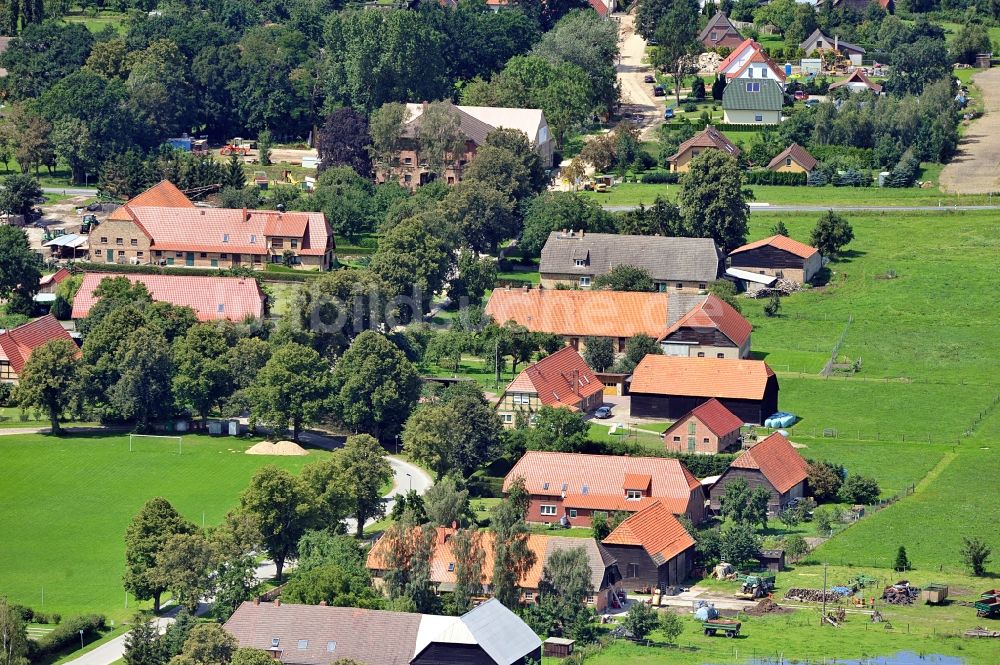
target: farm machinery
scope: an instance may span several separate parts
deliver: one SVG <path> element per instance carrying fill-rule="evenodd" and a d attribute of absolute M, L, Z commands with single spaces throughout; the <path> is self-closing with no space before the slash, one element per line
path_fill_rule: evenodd
<path fill-rule="evenodd" d="M 992 589 L 981 594 L 979 599 L 973 604 L 977 611 L 977 617 L 996 619 L 1000 618 L 1000 589 Z"/>
<path fill-rule="evenodd" d="M 719 632 L 730 638 L 735 638 L 739 635 L 741 627 L 741 622 L 727 619 L 713 619 L 702 622 L 703 633 L 707 636 L 714 636 Z"/>
<path fill-rule="evenodd" d="M 775 575 L 761 575 L 748 575 L 743 578 L 741 587 L 739 592 L 735 594 L 736 598 L 747 600 L 754 600 L 766 597 L 774 590 L 775 580 Z"/>

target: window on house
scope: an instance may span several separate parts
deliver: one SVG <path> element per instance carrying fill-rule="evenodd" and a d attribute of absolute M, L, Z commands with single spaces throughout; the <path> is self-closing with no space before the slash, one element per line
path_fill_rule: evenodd
<path fill-rule="evenodd" d="M 144 252 L 142 251 L 137 251 L 136 256 L 138 257 L 142 257 L 144 256 Z"/>
<path fill-rule="evenodd" d="M 280 638 L 275 637 L 271 639 L 271 644 L 272 648 L 278 647 L 280 642 Z"/>
<path fill-rule="evenodd" d="M 567 491 L 568 487 L 568 485 L 567 483 L 563 483 L 561 489 L 562 493 L 563 492 Z"/>
<path fill-rule="evenodd" d="M 589 493 L 589 486 L 585 485 L 583 485 L 581 489 L 582 496 L 583 495 L 588 495 Z"/>
<path fill-rule="evenodd" d="M 717 41 L 717 33 L 715 32 L 711 32 L 710 35 L 710 41 Z"/>
<path fill-rule="evenodd" d="M 698 289 L 699 288 L 700 290 L 704 290 L 707 288 L 707 284 L 705 283 L 699 283 Z"/>
<path fill-rule="evenodd" d="M 762 114 L 755 114 L 755 122 L 761 122 L 763 121 L 763 117 Z"/>
<path fill-rule="evenodd" d="M 668 285 L 665 283 L 657 283 L 655 284 L 657 292 L 663 292 L 667 291 Z"/>
<path fill-rule="evenodd" d="M 107 244 L 108 240 L 107 237 L 101 237 L 100 239 L 100 243 L 105 244 Z"/>
<path fill-rule="evenodd" d="M 760 92 L 760 82 L 747 82 L 746 85 L 746 92 Z"/>
<path fill-rule="evenodd" d="M 640 490 L 627 490 L 626 495 L 627 500 L 639 500 L 642 498 L 642 494 Z"/>
<path fill-rule="evenodd" d="M 125 251 L 123 250 L 119 250 L 118 252 L 118 256 L 120 257 L 124 257 L 125 255 Z"/>
<path fill-rule="evenodd" d="M 540 514 L 544 516 L 552 516 L 556 515 L 556 505 L 545 504 L 540 506 Z"/>
<path fill-rule="evenodd" d="M 123 245 L 123 238 L 119 238 L 116 238 L 116 245 Z"/>
<path fill-rule="evenodd" d="M 513 421 L 513 414 L 505 413 L 506 414 L 502 414 L 502 419 L 504 423 L 512 423 Z"/>
<path fill-rule="evenodd" d="M 674 436 L 672 441 L 679 442 L 681 441 L 681 437 L 679 436 Z"/>
<path fill-rule="evenodd" d="M 591 284 L 591 278 L 589 277 L 580 277 L 579 283 L 581 287 L 589 287 Z"/>
<path fill-rule="evenodd" d="M 586 603 L 590 604 L 594 604 L 595 602 L 595 596 L 589 594 L 586 598 Z"/>
<path fill-rule="evenodd" d="M 572 518 L 576 518 L 578 513 L 577 514 L 577 509 L 569 509 L 569 517 Z"/>
<path fill-rule="evenodd" d="M 272 241 L 272 247 L 275 248 L 283 248 L 284 244 L 284 240 L 281 238 L 273 238 Z"/>
<path fill-rule="evenodd" d="M 448 567 L 448 572 L 454 572 L 455 570 L 455 566 L 456 566 L 455 562 L 449 562 Z"/>
<path fill-rule="evenodd" d="M 627 566 L 627 572 L 626 577 L 631 578 L 638 577 L 639 573 L 639 568 L 638 564 L 634 563 L 629 563 Z"/>
<path fill-rule="evenodd" d="M 675 284 L 675 288 L 678 290 L 684 289 L 683 288 L 683 283 L 678 282 L 678 283 Z"/>
<path fill-rule="evenodd" d="M 705 353 L 703 352 L 698 352 L 696 357 L 703 358 L 705 357 Z"/>
<path fill-rule="evenodd" d="M 217 312 L 221 314 L 225 312 L 225 307 L 224 303 L 219 303 L 217 306 Z"/>
<path fill-rule="evenodd" d="M 716 357 L 720 359 L 721 359 L 725 358 L 725 354 L 723 353 L 717 353 Z"/>
<path fill-rule="evenodd" d="M 249 240 L 250 244 L 255 244 L 256 242 L 256 235 L 251 235 Z"/>
<path fill-rule="evenodd" d="M 226 259 L 228 258 L 228 254 L 226 253 L 220 253 L 220 259 Z"/>
<path fill-rule="evenodd" d="M 703 443 L 706 444 L 710 443 L 710 441 L 708 437 L 704 437 L 706 438 L 703 438 Z"/>
<path fill-rule="evenodd" d="M 336 650 L 337 642 L 335 641 L 328 641 L 327 646 L 327 651 L 330 652 L 335 652 Z"/>
<path fill-rule="evenodd" d="M 787 166 L 791 166 L 792 162 L 792 160 L 790 157 L 786 157 L 785 161 L 785 165 Z"/>
<path fill-rule="evenodd" d="M 696 423 L 694 422 L 689 422 L 688 425 L 688 433 L 693 435 L 696 431 Z"/>
<path fill-rule="evenodd" d="M 230 238 L 229 234 L 223 234 L 223 241 L 224 243 L 228 243 L 230 239 Z"/>
<path fill-rule="evenodd" d="M 175 252 L 175 258 L 183 258 L 183 256 L 184 256 L 182 252 Z"/>
<path fill-rule="evenodd" d="M 534 597 L 534 593 L 529 591 L 525 591 L 527 592 L 524 592 L 524 596 L 527 601 L 531 601 Z"/>
<path fill-rule="evenodd" d="M 303 639 L 299 639 L 298 642 L 297 646 L 298 650 L 306 650 L 308 647 L 308 640 Z"/>
<path fill-rule="evenodd" d="M 574 264 L 578 267 L 584 267 L 586 263 L 584 259 L 576 259 Z"/>
<path fill-rule="evenodd" d="M 290 246 L 293 250 L 298 248 L 298 240 L 296 239 L 290 239 Z"/>
<path fill-rule="evenodd" d="M 406 165 L 412 165 L 413 161 L 412 157 L 405 157 L 402 162 Z"/>
<path fill-rule="evenodd" d="M 207 258 L 207 253 L 203 252 L 200 253 L 200 258 Z"/>
<path fill-rule="evenodd" d="M 409 183 L 412 182 L 412 176 L 408 174 L 404 175 L 404 181 L 405 183 Z"/>
<path fill-rule="evenodd" d="M 138 245 L 138 243 L 137 239 L 133 238 L 131 239 L 130 240 L 130 245 L 134 247 Z"/>

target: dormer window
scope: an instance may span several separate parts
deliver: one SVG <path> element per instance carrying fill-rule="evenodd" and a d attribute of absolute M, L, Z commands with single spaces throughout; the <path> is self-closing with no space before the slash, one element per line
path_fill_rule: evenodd
<path fill-rule="evenodd" d="M 255 244 L 256 242 L 256 235 L 251 235 L 249 241 L 250 244 Z"/>
<path fill-rule="evenodd" d="M 274 636 L 271 640 L 271 646 L 272 648 L 276 648 L 278 647 L 280 642 L 280 638 Z"/>
<path fill-rule="evenodd" d="M 589 493 L 589 487 L 586 485 L 584 485 L 581 491 L 582 495 L 588 495 Z"/>
<path fill-rule="evenodd" d="M 448 572 L 454 572 L 456 566 L 455 562 L 449 562 L 448 567 Z"/>
<path fill-rule="evenodd" d="M 639 490 L 626 490 L 626 496 L 627 500 L 634 501 L 642 499 L 642 492 Z"/>
<path fill-rule="evenodd" d="M 337 644 L 337 642 L 335 641 L 328 641 L 327 646 L 327 651 L 330 652 L 335 652 Z"/>
<path fill-rule="evenodd" d="M 543 483 L 543 490 L 548 490 L 550 485 L 548 482 L 544 482 L 546 483 Z"/>
<path fill-rule="evenodd" d="M 230 238 L 229 234 L 224 234 L 223 237 L 223 243 L 228 243 L 230 239 Z"/>
<path fill-rule="evenodd" d="M 225 309 L 224 310 L 225 306 L 224 303 L 219 303 L 217 307 L 217 312 L 221 314 L 224 313 Z"/>
<path fill-rule="evenodd" d="M 748 82 L 746 85 L 746 92 L 760 92 L 760 82 Z"/>
<path fill-rule="evenodd" d="M 576 259 L 575 262 L 576 267 L 583 267 L 586 265 L 586 261 L 583 259 Z"/>
<path fill-rule="evenodd" d="M 308 640 L 304 639 L 299 639 L 297 645 L 298 650 L 306 650 L 308 647 Z"/>

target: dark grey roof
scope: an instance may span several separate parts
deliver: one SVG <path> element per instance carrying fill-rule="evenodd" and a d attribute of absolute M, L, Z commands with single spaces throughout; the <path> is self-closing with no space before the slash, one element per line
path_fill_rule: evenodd
<path fill-rule="evenodd" d="M 823 34 L 819 28 L 818 28 L 800 44 L 800 48 L 808 53 L 813 50 L 813 46 L 819 39 L 830 44 L 834 44 L 834 40 Z M 837 46 L 839 51 L 850 51 L 861 54 L 866 54 L 865 49 L 860 46 L 845 41 L 837 37 Z"/>
<path fill-rule="evenodd" d="M 563 233 L 557 231 L 551 233 L 541 253 L 540 270 L 541 274 L 592 275 L 603 275 L 618 265 L 631 265 L 646 269 L 655 281 L 681 281 L 710 282 L 717 278 L 721 264 L 719 251 L 712 239 L 572 232 Z M 586 256 L 587 266 L 577 267 L 575 261 Z"/>
<path fill-rule="evenodd" d="M 706 26 L 697 37 L 698 42 L 704 42 L 713 30 L 722 30 L 726 33 L 733 34 L 737 37 L 741 37 L 739 32 L 724 13 L 718 11 L 710 20 Z"/>
<path fill-rule="evenodd" d="M 560 536 L 549 536 L 546 545 L 545 560 L 547 562 L 552 553 L 559 550 L 570 550 L 582 547 L 586 553 L 591 572 L 591 582 L 594 592 L 599 591 L 605 578 L 605 572 L 608 567 L 617 563 L 617 559 L 593 538 L 579 538 Z"/>
<path fill-rule="evenodd" d="M 777 82 L 771 79 L 760 79 L 738 78 L 729 82 L 724 88 L 722 103 L 723 108 L 729 110 L 766 111 L 781 111 L 783 104 L 783 94 Z"/>
<path fill-rule="evenodd" d="M 518 617 L 495 598 L 489 600 L 462 616 L 460 620 L 465 626 L 476 642 L 498 665 L 508 665 L 521 660 L 524 656 L 532 654 L 541 647 L 541 639 Z"/>

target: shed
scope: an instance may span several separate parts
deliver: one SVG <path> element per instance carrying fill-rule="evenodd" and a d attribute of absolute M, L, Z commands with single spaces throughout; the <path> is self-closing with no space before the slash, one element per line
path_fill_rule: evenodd
<path fill-rule="evenodd" d="M 758 558 L 762 568 L 770 572 L 781 572 L 785 567 L 786 557 L 784 549 L 772 549 L 770 550 L 762 550 Z"/>
<path fill-rule="evenodd" d="M 939 583 L 932 583 L 922 588 L 920 597 L 923 602 L 931 604 L 936 604 L 944 602 L 948 595 L 950 589 L 947 585 Z"/>
<path fill-rule="evenodd" d="M 548 637 L 542 644 L 542 653 L 543 657 L 563 658 L 572 655 L 575 641 L 570 639 L 557 637 Z"/>

